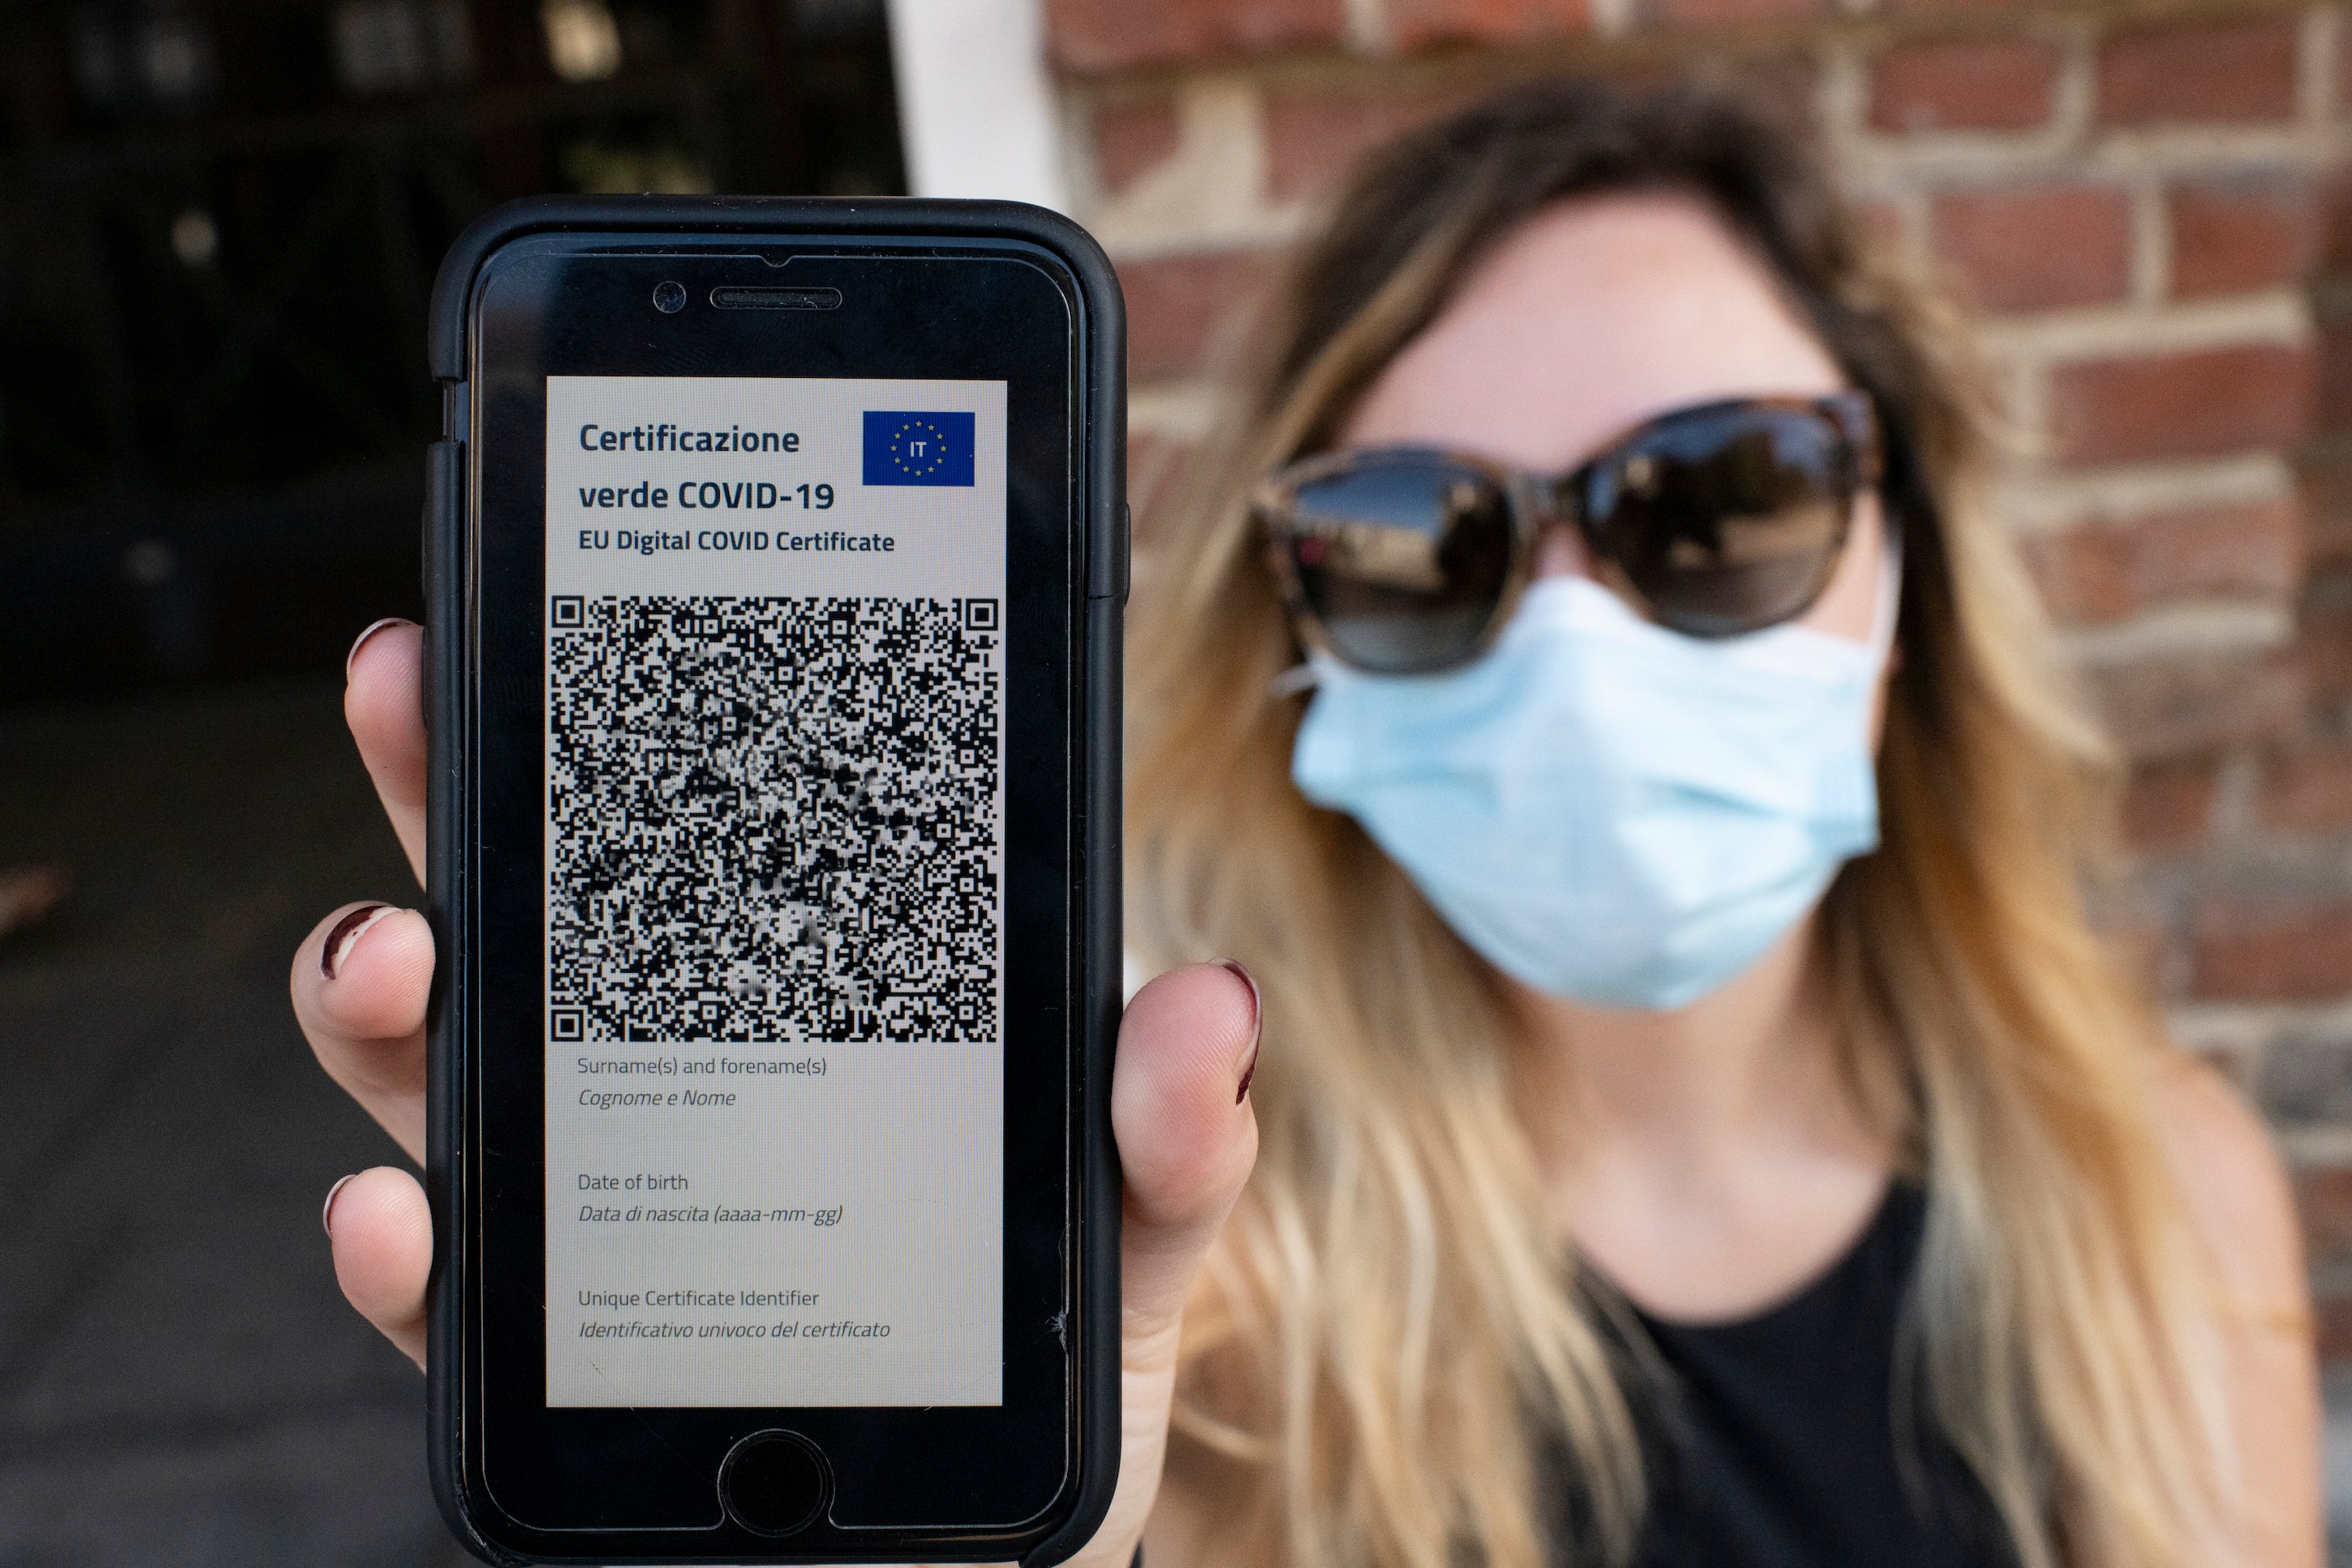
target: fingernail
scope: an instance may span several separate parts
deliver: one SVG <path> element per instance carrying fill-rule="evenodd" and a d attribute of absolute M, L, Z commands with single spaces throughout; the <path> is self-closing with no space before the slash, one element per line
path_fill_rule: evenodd
<path fill-rule="evenodd" d="M 355 1176 L 356 1173 L 340 1178 L 331 1188 L 325 1199 L 322 1208 L 322 1226 L 331 1240 L 331 1215 L 337 1197 L 343 1189 Z"/>
<path fill-rule="evenodd" d="M 347 655 L 346 667 L 346 679 L 348 683 L 352 668 L 361 649 L 377 634 L 388 627 L 414 625 L 404 617 L 392 616 L 382 618 L 366 627 L 357 637 Z"/>
<path fill-rule="evenodd" d="M 390 905 L 378 903 L 360 906 L 346 914 L 330 931 L 322 945 L 321 970 L 327 979 L 336 978 L 341 963 L 366 929 L 392 910 Z"/>
<path fill-rule="evenodd" d="M 1235 1105 L 1241 1104 L 1247 1095 L 1257 1064 L 1263 1027 L 1262 999 L 1257 983 L 1246 968 L 1235 960 L 1221 960 L 1222 964 L 1242 981 L 1249 988 L 1252 1009 L 1252 1042 L 1237 1089 Z"/>

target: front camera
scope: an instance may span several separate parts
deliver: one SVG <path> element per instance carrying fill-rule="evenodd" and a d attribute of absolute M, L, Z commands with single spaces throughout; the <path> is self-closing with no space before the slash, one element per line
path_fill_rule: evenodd
<path fill-rule="evenodd" d="M 687 290 L 681 283 L 673 280 L 661 282 L 653 291 L 652 300 L 656 310 L 667 314 L 673 314 L 682 310 L 687 301 Z"/>

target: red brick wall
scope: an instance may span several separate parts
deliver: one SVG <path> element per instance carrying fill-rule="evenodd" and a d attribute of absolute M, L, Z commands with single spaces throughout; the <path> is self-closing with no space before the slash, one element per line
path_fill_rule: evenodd
<path fill-rule="evenodd" d="M 1934 267 L 1974 313 L 2018 440 L 2000 497 L 2068 641 L 2138 769 L 2126 822 L 2137 858 L 2137 906 L 2127 915 L 2182 1037 L 2226 1063 L 2273 1118 L 2303 1193 L 2330 1353 L 2352 1359 L 2352 21 L 2342 5 L 2028 4 L 2021 0 L 1046 0 L 1086 218 L 1118 259 L 1134 317 L 1136 482 L 1144 517 L 1208 415 L 1208 378 L 1276 256 L 1357 153 L 1399 128 L 1510 79 L 1562 68 L 1647 74 L 1696 61 L 1748 73 L 1811 106 L 1857 194 L 1921 268 Z"/>

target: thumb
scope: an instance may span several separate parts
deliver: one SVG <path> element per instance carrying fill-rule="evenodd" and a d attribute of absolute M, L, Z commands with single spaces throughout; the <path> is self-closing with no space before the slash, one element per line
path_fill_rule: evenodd
<path fill-rule="evenodd" d="M 343 1178 L 328 1194 L 322 1217 L 330 1238 L 335 1272 L 348 1300 L 362 1315 L 421 1367 L 425 1363 L 425 1292 L 433 1255 L 432 1220 L 424 1192 L 413 1175 L 400 1168 L 380 1167 Z"/>
<path fill-rule="evenodd" d="M 1121 1029 L 1112 1097 L 1112 1117 L 1124 1173 L 1122 1283 L 1128 1342 L 1173 1328 L 1198 1264 L 1235 1202 L 1255 1160 L 1257 1132 L 1247 1092 L 1259 1045 L 1260 1006 L 1255 984 L 1238 964 L 1198 964 L 1164 974 L 1142 989 L 1129 1005 Z"/>
<path fill-rule="evenodd" d="M 1193 1275 L 1238 1196 L 1255 1162 L 1258 1131 L 1246 1094 L 1258 1050 L 1260 1014 L 1256 986 L 1238 965 L 1202 964 L 1178 970 L 1154 980 L 1135 996 L 1122 1022 L 1112 1088 L 1112 1118 L 1125 1179 L 1121 1251 L 1123 1450 L 1118 1484 L 1105 1523 L 1069 1568 L 1127 1568 L 1158 1496 L 1166 1448 L 1183 1306 Z"/>

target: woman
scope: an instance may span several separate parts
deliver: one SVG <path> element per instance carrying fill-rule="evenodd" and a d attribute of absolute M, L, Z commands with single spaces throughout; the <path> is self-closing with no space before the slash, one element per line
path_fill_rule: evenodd
<path fill-rule="evenodd" d="M 2168 1048 L 2084 921 L 2076 877 L 2104 803 L 2105 753 L 2063 689 L 2012 554 L 1978 496 L 1979 421 L 1940 321 L 1867 257 L 1817 166 L 1769 121 L 1719 95 L 1556 84 L 1518 90 L 1410 137 L 1369 163 L 1303 258 L 1207 479 L 1139 589 L 1129 839 L 1139 951 L 1173 969 L 1135 996 L 1121 1035 L 1114 1119 L 1128 1175 L 1126 1454 L 1115 1510 L 1083 1563 L 1328 1564 L 2316 1564 L 2315 1380 L 2291 1207 L 2259 1125 L 2215 1076 Z M 360 909 L 329 918 L 295 963 L 295 1002 L 322 1060 L 415 1153 L 430 937 L 417 915 Z M 382 1169 L 340 1185 L 327 1209 L 338 1274 L 358 1308 L 415 1355 L 430 1237 L 413 1180 Z M 416 633 L 395 625 L 353 650 L 352 729 L 412 857 L 422 846 Z"/>

